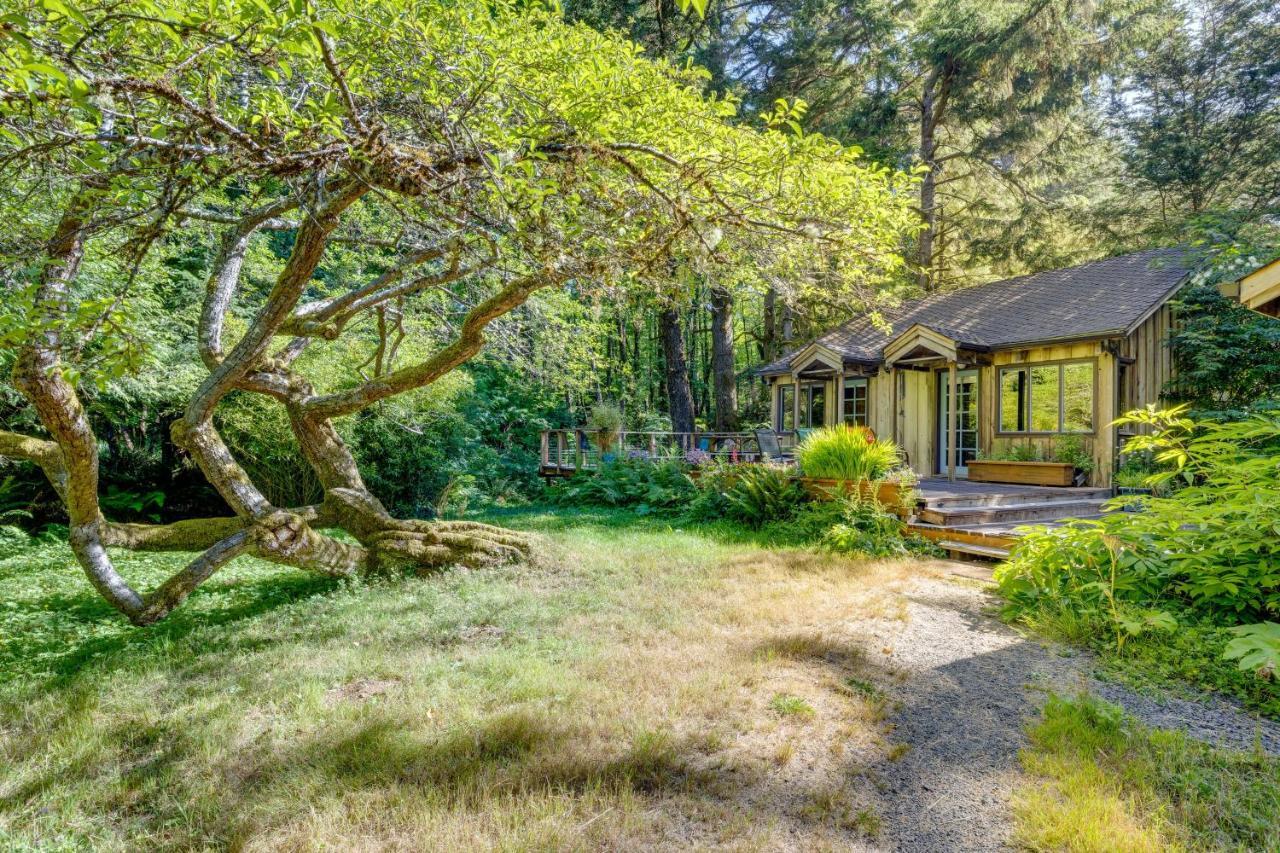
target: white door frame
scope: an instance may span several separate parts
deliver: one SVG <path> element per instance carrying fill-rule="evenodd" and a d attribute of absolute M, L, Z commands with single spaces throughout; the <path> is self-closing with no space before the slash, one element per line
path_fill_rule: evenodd
<path fill-rule="evenodd" d="M 949 379 L 947 369 L 934 373 L 937 378 L 936 415 L 935 434 L 937 438 L 937 452 L 935 456 L 935 469 L 944 475 L 948 472 L 948 417 Z M 979 370 L 974 368 L 956 370 L 957 388 L 967 383 L 972 383 L 972 405 L 974 413 L 973 445 L 966 448 L 963 442 L 957 441 L 956 475 L 967 476 L 967 467 L 960 452 L 961 449 L 970 449 L 976 452 L 979 447 L 979 426 L 980 406 L 978 396 L 980 392 L 979 381 Z M 962 431 L 957 417 L 957 439 Z"/>

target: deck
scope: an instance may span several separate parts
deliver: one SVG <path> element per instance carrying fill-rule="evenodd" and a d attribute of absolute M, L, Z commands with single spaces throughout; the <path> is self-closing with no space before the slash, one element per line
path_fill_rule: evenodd
<path fill-rule="evenodd" d="M 1026 525 L 1060 525 L 1069 520 L 1098 518 L 1104 514 L 1104 503 L 1112 496 L 1109 488 L 1048 487 L 927 478 L 917 484 L 923 500 L 916 515 L 908 522 L 908 530 L 931 539 L 953 554 L 988 559 L 1004 559 Z M 696 454 L 729 462 L 756 462 L 763 457 L 755 432 L 621 432 L 603 449 L 596 433 L 580 428 L 543 431 L 539 474 L 549 480 L 595 469 L 611 458 L 686 459 Z M 794 435 L 778 435 L 784 452 L 794 447 Z"/>
<path fill-rule="evenodd" d="M 580 471 L 594 470 L 610 458 L 683 459 L 690 453 L 699 453 L 728 462 L 756 462 L 763 457 L 754 432 L 729 432 L 699 431 L 693 432 L 621 431 L 608 447 L 602 448 L 598 436 L 593 431 L 577 428 L 542 431 L 539 475 L 545 478 L 568 477 Z M 784 449 L 794 445 L 794 437 L 780 433 L 779 440 Z"/>
<path fill-rule="evenodd" d="M 1044 487 L 971 482 L 966 480 L 925 479 L 917 486 L 923 496 L 923 505 L 908 529 L 933 540 L 952 553 L 1002 560 L 1020 535 L 1017 528 L 1027 525 L 1061 525 L 1069 520 L 1100 518 L 1105 512 L 1103 504 L 1112 496 L 1108 488 Z"/>

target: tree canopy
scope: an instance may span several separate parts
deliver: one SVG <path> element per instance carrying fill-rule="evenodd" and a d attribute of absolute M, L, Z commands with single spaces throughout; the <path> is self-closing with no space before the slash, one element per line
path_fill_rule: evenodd
<path fill-rule="evenodd" d="M 479 524 L 396 520 L 370 492 L 333 421 L 432 384 L 476 356 L 492 326 L 544 289 L 607 297 L 643 294 L 661 300 L 691 271 L 714 273 L 722 288 L 752 287 L 764 279 L 792 294 L 841 293 L 870 304 L 901 263 L 896 249 L 912 227 L 909 176 L 866 161 L 857 150 L 800 129 L 796 106 L 781 101 L 757 127 L 734 121 L 736 100 L 702 93 L 703 72 L 648 59 L 627 40 L 563 21 L 555 10 L 528 4 L 413 2 L 214 2 L 205 6 L 145 0 L 93 9 L 60 2 L 31 3 L 7 15 L 0 94 L 4 206 L 15 225 L 2 237 L 7 273 L 3 329 L 15 387 L 30 405 L 34 433 L 0 432 L 0 453 L 37 462 L 67 505 L 73 549 L 97 589 L 130 619 L 143 624 L 161 618 L 213 572 L 240 553 L 335 574 L 512 558 L 528 551 L 525 537 Z M 108 522 L 99 503 L 99 442 L 80 399 L 120 378 L 173 369 L 190 370 L 190 391 L 171 432 L 233 514 L 156 526 Z M 248 474 L 219 432 L 215 415 L 229 397 L 258 394 L 277 403 L 324 493 L 316 505 L 276 506 Z M 188 567 L 148 594 L 135 591 L 117 569 L 108 547 L 204 550 Z M 166 276 L 194 246 L 209 252 L 203 292 L 177 324 L 166 310 Z M 343 528 L 357 544 L 319 532 Z"/>

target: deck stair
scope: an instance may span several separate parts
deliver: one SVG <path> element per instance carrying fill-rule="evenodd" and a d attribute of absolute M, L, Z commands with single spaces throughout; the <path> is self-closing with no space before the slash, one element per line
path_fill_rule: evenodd
<path fill-rule="evenodd" d="M 926 480 L 921 485 L 925 503 L 910 527 L 913 532 L 934 540 L 943 548 L 954 554 L 993 560 L 1004 559 L 1019 534 L 1017 528 L 1027 525 L 1058 525 L 1068 520 L 1100 518 L 1104 513 L 1104 503 L 1112 494 L 1105 488 L 1050 488 Z"/>

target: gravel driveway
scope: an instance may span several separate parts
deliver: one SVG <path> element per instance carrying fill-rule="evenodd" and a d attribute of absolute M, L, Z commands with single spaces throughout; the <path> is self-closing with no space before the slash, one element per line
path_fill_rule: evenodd
<path fill-rule="evenodd" d="M 1026 745 L 1024 726 L 1037 712 L 1049 690 L 1070 695 L 1085 690 L 1121 706 L 1151 726 L 1182 729 L 1194 737 L 1225 746 L 1250 750 L 1258 737 L 1267 751 L 1280 754 L 1280 724 L 1260 719 L 1223 700 L 1192 702 L 1171 698 L 1161 702 L 1091 677 L 1092 657 L 1024 637 L 988 614 L 995 601 L 979 582 L 954 576 L 921 577 L 906 590 L 908 619 L 876 621 L 869 637 L 882 648 L 885 671 L 907 676 L 893 691 L 901 706 L 890 718 L 893 740 L 912 746 L 898 761 L 883 761 L 873 769 L 881 790 L 878 811 L 885 823 L 878 844 L 889 851 L 1003 850 L 1011 831 L 1009 797 L 1019 779 L 1018 750 Z"/>

